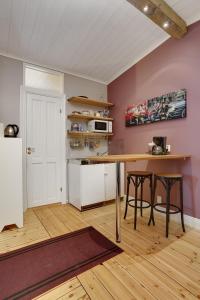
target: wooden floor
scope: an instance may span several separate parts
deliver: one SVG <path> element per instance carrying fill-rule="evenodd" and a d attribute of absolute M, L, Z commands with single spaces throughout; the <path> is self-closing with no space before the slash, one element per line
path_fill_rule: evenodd
<path fill-rule="evenodd" d="M 171 222 L 170 227 L 170 235 L 168 239 L 164 238 L 165 232 L 165 223 L 162 216 L 156 214 L 156 226 L 147 227 L 148 216 L 139 219 L 137 232 L 133 230 L 132 212 L 130 207 L 126 221 L 122 220 L 122 243 L 119 245 L 124 249 L 123 253 L 83 273 L 77 277 L 70 280 L 37 298 L 42 300 L 69 299 L 73 300 L 78 299 L 92 299 L 97 300 L 118 299 L 122 300 L 139 299 L 145 299 L 149 300 L 154 299 L 168 300 L 177 299 L 200 299 L 200 232 L 187 227 L 187 234 L 182 234 L 181 228 L 178 224 Z M 2 253 L 69 232 L 91 225 L 114 242 L 115 240 L 115 208 L 113 204 L 81 213 L 69 205 L 58 205 L 45 206 L 27 210 L 25 214 L 25 225 L 23 229 L 16 229 L 5 231 L 0 234 L 0 252 Z"/>

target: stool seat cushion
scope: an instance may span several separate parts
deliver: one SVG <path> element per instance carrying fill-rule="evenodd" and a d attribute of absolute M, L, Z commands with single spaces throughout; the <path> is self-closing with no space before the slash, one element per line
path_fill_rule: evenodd
<path fill-rule="evenodd" d="M 144 171 L 137 171 L 133 170 L 135 171 L 129 171 L 128 170 L 127 175 L 132 176 L 149 176 L 153 174 L 152 172 Z"/>
<path fill-rule="evenodd" d="M 174 173 L 159 173 L 155 174 L 155 176 L 167 178 L 181 178 L 184 176 L 182 174 Z"/>

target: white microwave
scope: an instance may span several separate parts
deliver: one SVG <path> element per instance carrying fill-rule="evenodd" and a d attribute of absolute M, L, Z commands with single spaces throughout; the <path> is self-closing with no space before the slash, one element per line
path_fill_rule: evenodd
<path fill-rule="evenodd" d="M 105 132 L 112 133 L 112 121 L 96 120 L 92 120 L 88 122 L 88 130 L 91 132 L 100 132 L 104 133 Z"/>

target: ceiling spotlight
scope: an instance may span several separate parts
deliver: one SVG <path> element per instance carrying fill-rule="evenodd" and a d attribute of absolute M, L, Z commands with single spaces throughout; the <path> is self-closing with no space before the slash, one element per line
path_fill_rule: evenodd
<path fill-rule="evenodd" d="M 170 24 L 169 25 L 169 21 L 167 21 L 163 23 L 163 28 L 166 29 L 168 28 Z"/>
<path fill-rule="evenodd" d="M 149 8 L 148 4 L 147 6 L 146 4 L 143 9 L 143 10 L 145 13 L 148 12 Z"/>
<path fill-rule="evenodd" d="M 152 5 L 153 4 L 149 5 L 150 4 L 146 5 L 142 8 L 142 11 L 148 16 L 152 16 L 154 13 L 156 9 L 156 6 Z"/>

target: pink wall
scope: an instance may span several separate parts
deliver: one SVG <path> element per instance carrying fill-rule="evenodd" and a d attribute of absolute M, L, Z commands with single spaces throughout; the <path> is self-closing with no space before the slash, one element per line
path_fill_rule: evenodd
<path fill-rule="evenodd" d="M 185 212 L 190 215 L 200 218 L 200 143 L 198 130 L 200 130 L 200 25 L 200 21 L 189 27 L 189 32 L 183 39 L 179 40 L 170 39 L 115 80 L 108 85 L 108 99 L 116 105 L 113 110 L 114 124 L 114 131 L 115 135 L 110 145 L 110 153 L 143 153 L 147 151 L 147 143 L 151 141 L 153 136 L 167 136 L 167 143 L 172 145 L 172 153 L 184 153 L 191 154 L 192 159 L 188 161 L 176 162 L 149 162 L 135 163 L 134 169 L 146 169 L 156 171 L 180 171 L 185 175 L 184 188 L 184 202 Z M 182 88 L 187 88 L 187 118 L 183 119 L 167 121 L 135 127 L 125 128 L 124 115 L 128 104 L 137 103 L 155 96 L 159 96 Z M 128 168 L 134 167 L 129 164 Z"/>

